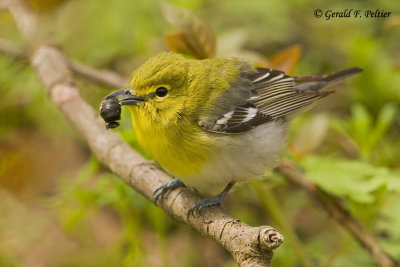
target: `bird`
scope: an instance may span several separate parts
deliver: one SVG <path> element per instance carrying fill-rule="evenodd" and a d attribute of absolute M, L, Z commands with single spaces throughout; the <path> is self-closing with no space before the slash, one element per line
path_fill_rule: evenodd
<path fill-rule="evenodd" d="M 258 68 L 237 58 L 213 58 L 200 60 L 187 58 L 174 52 L 163 52 L 146 61 L 134 74 L 127 88 L 115 91 L 105 97 L 100 108 L 101 115 L 107 123 L 106 128 L 116 128 L 119 124 L 115 121 L 120 119 L 122 105 L 128 106 L 136 136 L 138 142 L 156 161 L 167 172 L 176 178 L 155 190 L 153 199 L 155 203 L 171 189 L 181 186 L 185 186 L 200 193 L 204 198 L 194 204 L 192 210 L 201 210 L 210 206 L 221 205 L 226 195 L 234 185 L 252 179 L 261 177 L 268 170 L 278 166 L 281 152 L 285 146 L 290 120 L 298 114 L 315 105 L 317 101 L 331 94 L 332 90 L 322 90 L 362 72 L 361 68 L 353 67 L 328 75 L 298 76 L 290 76 L 281 71 L 267 68 Z"/>

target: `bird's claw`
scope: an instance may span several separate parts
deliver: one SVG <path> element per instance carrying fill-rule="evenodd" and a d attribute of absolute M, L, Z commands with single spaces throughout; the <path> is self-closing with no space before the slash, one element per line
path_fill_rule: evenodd
<path fill-rule="evenodd" d="M 156 203 L 161 196 L 162 196 L 168 191 L 176 188 L 179 187 L 185 186 L 182 182 L 177 179 L 173 179 L 173 180 L 157 188 L 153 193 L 153 202 Z"/>
<path fill-rule="evenodd" d="M 234 185 L 236 183 L 232 180 L 224 189 L 221 193 L 211 198 L 207 199 L 203 199 L 196 202 L 193 206 L 188 212 L 188 217 L 193 214 L 196 209 L 200 214 L 201 210 L 207 207 L 216 206 L 221 206 L 225 212 L 227 212 L 225 208 L 222 204 L 226 194 L 227 194 Z"/>
<path fill-rule="evenodd" d="M 204 208 L 214 206 L 221 206 L 226 212 L 226 210 L 222 204 L 222 203 L 224 199 L 224 195 L 217 195 L 217 196 L 207 199 L 203 199 L 196 202 L 193 206 L 188 212 L 188 215 L 193 215 L 194 211 L 196 210 L 200 213 Z"/>

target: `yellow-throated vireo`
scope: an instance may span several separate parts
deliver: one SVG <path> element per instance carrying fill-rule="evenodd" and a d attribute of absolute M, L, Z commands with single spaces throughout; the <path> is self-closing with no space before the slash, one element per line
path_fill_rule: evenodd
<path fill-rule="evenodd" d="M 320 90 L 363 71 L 358 68 L 351 68 L 330 75 L 291 77 L 280 71 L 263 68 L 256 68 L 236 58 L 217 58 L 201 60 L 189 60 L 180 55 L 171 52 L 160 54 L 152 58 L 139 68 L 126 89 L 116 91 L 107 96 L 102 102 L 101 115 L 107 123 L 107 128 L 113 128 L 119 125 L 116 120 L 120 119 L 121 105 L 128 105 L 138 141 L 165 170 L 177 178 L 155 190 L 154 202 L 168 190 L 183 184 L 203 194 L 215 196 L 198 202 L 193 207 L 199 209 L 221 203 L 225 195 L 235 183 L 262 176 L 265 171 L 277 165 L 279 153 L 284 145 L 289 121 L 292 116 L 332 92 Z"/>

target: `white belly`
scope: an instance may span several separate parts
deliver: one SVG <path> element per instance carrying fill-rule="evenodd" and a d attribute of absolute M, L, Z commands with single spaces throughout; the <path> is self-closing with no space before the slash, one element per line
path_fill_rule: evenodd
<path fill-rule="evenodd" d="M 193 188 L 201 193 L 209 195 L 215 195 L 221 192 L 230 181 L 242 182 L 252 178 L 258 178 L 262 176 L 265 171 L 277 166 L 279 155 L 285 143 L 287 128 L 287 123 L 283 121 L 272 122 L 261 125 L 245 133 L 228 135 L 220 134 L 222 145 L 209 161 L 205 163 L 198 173 L 188 176 L 178 178 L 184 182 L 186 186 Z"/>

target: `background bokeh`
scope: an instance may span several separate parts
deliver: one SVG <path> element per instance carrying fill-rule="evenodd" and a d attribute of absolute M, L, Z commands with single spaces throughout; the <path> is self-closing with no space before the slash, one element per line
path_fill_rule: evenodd
<path fill-rule="evenodd" d="M 362 222 L 391 256 L 400 261 L 400 123 L 399 119 L 400 95 L 400 5 L 393 0 L 373 1 L 330 1 L 292 0 L 288 1 L 198 0 L 190 1 L 177 0 L 168 2 L 190 10 L 209 23 L 216 33 L 218 42 L 217 56 L 236 56 L 255 62 L 267 64 L 274 55 L 291 46 L 300 45 L 302 53 L 294 75 L 323 74 L 354 66 L 364 68 L 363 74 L 335 87 L 337 92 L 293 121 L 285 157 L 290 158 L 304 170 L 306 177 L 328 192 L 338 197 L 354 216 Z M 214 243 L 183 225 L 175 222 L 149 201 L 140 196 L 102 166 L 58 110 L 52 105 L 32 70 L 26 63 L 14 59 L 0 52 L 0 266 L 236 266 L 228 253 Z M 41 16 L 40 27 L 43 35 L 52 33 L 54 40 L 70 58 L 96 68 L 109 69 L 127 77 L 148 58 L 168 48 L 164 35 L 178 31 L 163 18 L 159 1 L 131 0 L 70 0 L 62 1 L 30 0 Z M 285 243 L 274 253 L 273 266 L 374 266 L 370 256 L 352 237 L 300 188 L 295 187 L 276 174 L 268 172 L 263 179 L 241 187 L 229 195 L 225 204 L 232 215 L 251 225 L 273 225 L 286 236 Z M 378 9 L 391 12 L 390 18 L 316 18 L 313 11 L 318 8 L 324 10 L 343 11 L 347 9 L 374 10 Z M 83 97 L 97 110 L 103 96 L 112 90 L 80 77 L 79 84 Z M 0 39 L 23 43 L 11 15 L 5 10 L 0 10 Z M 125 140 L 144 153 L 136 143 L 127 112 L 123 112 L 122 126 L 116 129 Z"/>

